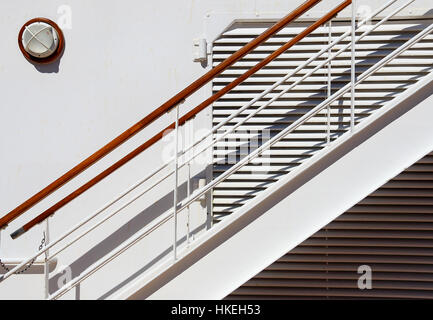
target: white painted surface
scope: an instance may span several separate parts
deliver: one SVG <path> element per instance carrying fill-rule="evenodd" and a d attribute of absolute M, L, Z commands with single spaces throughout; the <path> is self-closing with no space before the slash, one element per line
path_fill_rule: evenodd
<path fill-rule="evenodd" d="M 433 126 L 431 126 L 433 95 L 433 74 L 431 74 L 409 90 L 406 95 L 396 99 L 369 119 L 357 126 L 353 136 L 347 134 L 307 162 L 307 169 L 300 167 L 295 170 L 205 234 L 199 239 L 192 250 L 188 252 L 174 265 L 167 263 L 163 265 L 147 279 L 144 277 L 119 294 L 118 298 L 141 299 L 222 299 L 245 282 L 385 183 L 427 154 L 433 149 Z"/>
<path fill-rule="evenodd" d="M 50 0 L 43 3 L 27 0 L 0 2 L 0 27 L 2 31 L 2 58 L 0 62 L 0 151 L 0 199 L 2 215 L 8 212 L 142 118 L 206 71 L 201 65 L 192 62 L 192 40 L 203 36 L 210 42 L 235 19 L 275 19 L 281 17 L 303 1 L 256 0 L 195 0 L 129 1 L 76 0 L 67 2 L 60 0 Z M 152 192 L 144 199 L 116 217 L 111 223 L 88 236 L 58 258 L 58 269 L 52 275 L 50 285 L 56 290 L 62 266 L 71 266 L 73 275 L 77 275 L 106 253 L 130 237 L 153 218 L 170 208 L 172 200 L 170 192 L 173 184 L 169 181 Z M 158 144 L 81 197 L 57 213 L 50 223 L 52 240 L 60 234 L 162 163 L 162 144 Z M 173 119 L 171 114 L 156 122 L 98 164 L 91 168 L 12 223 L 1 234 L 0 257 L 24 257 L 37 250 L 42 236 L 42 226 L 38 226 L 17 240 L 11 241 L 9 234 L 124 155 Z M 80 288 L 66 298 L 105 298 L 141 274 L 147 266 L 171 241 L 165 232 L 161 232 L 106 267 L 100 275 L 87 279 Z M 66 44 L 66 49 L 58 65 L 35 67 L 22 56 L 17 44 L 18 31 L 25 22 L 37 16 L 49 18 L 63 26 Z M 43 275 L 30 275 L 14 278 L 0 284 L 0 298 L 43 298 Z M 182 113 L 192 108 L 211 92 L 209 86 L 192 97 L 182 106 Z M 210 110 L 206 110 L 194 122 L 195 129 L 210 128 Z M 308 18 L 312 19 L 340 1 L 328 0 L 315 7 Z M 428 11 L 430 0 L 418 0 L 417 13 Z M 205 221 L 204 210 L 196 208 L 197 226 Z M 193 172 L 202 174 L 203 165 L 196 165 Z M 377 2 L 369 0 L 362 3 L 375 7 Z M 36 277 L 34 282 L 27 278 Z"/>

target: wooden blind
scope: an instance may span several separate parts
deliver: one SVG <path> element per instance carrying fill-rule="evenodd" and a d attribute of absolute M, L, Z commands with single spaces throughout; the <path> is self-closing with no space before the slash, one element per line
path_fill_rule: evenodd
<path fill-rule="evenodd" d="M 360 298 L 403 299 L 433 299 L 433 151 L 357 204 L 338 218 L 288 253 L 229 295 L 226 299 L 355 299 Z M 358 268 L 362 265 L 369 265 L 372 271 L 372 289 L 359 290 L 358 285 Z"/>

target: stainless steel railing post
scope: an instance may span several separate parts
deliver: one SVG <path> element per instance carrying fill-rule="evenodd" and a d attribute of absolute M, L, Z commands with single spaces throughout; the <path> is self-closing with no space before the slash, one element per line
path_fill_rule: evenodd
<path fill-rule="evenodd" d="M 173 253 L 174 261 L 178 260 L 177 259 L 177 215 L 178 193 L 178 158 L 179 154 L 178 150 L 179 134 L 179 103 L 175 109 L 176 116 L 175 125 L 175 146 L 174 169 L 174 195 L 173 199 L 174 205 L 173 218 L 174 230 Z"/>
<path fill-rule="evenodd" d="M 49 250 L 46 250 L 44 256 L 45 254 L 44 273 L 44 291 L 45 299 L 46 299 L 50 296 L 49 289 L 49 259 L 50 261 L 49 254 Z M 49 227 L 49 222 L 50 218 L 47 218 L 45 224 L 45 239 L 44 246 L 48 246 L 50 238 Z"/>
<path fill-rule="evenodd" d="M 355 91 L 356 73 L 355 59 L 356 31 L 356 0 L 352 0 L 352 7 L 351 14 L 352 12 L 351 23 L 351 31 L 352 35 L 351 44 L 351 105 L 350 124 L 350 128 L 351 132 L 353 132 L 355 123 L 354 119 L 355 115 Z"/>
<path fill-rule="evenodd" d="M 332 60 L 330 60 L 328 64 L 328 72 L 327 93 L 327 98 L 331 97 L 332 91 Z M 331 128 L 331 105 L 328 105 L 327 110 L 327 130 L 326 137 L 327 145 L 331 144 L 330 143 Z M 331 48 L 332 40 L 332 19 L 328 24 L 328 44 L 329 48 L 328 53 L 328 58 L 332 56 L 332 46 Z"/>

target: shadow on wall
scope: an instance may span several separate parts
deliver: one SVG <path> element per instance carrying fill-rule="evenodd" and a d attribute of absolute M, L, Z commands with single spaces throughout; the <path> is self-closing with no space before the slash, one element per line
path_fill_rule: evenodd
<path fill-rule="evenodd" d="M 318 114 L 298 128 L 292 133 L 301 132 L 310 138 L 303 138 L 304 143 L 311 143 L 310 148 L 302 152 L 302 148 L 287 147 L 269 147 L 270 150 L 286 151 L 285 156 L 291 159 L 287 162 L 275 164 L 281 167 L 267 172 L 272 173 L 252 190 L 246 192 L 237 198 L 233 198 L 230 205 L 226 203 L 223 204 L 224 209 L 220 209 L 218 204 L 214 204 L 214 214 L 216 218 L 225 216 L 239 208 L 248 200 L 256 196 L 282 176 L 286 174 L 326 146 L 326 139 L 317 141 L 316 135 L 324 131 L 318 125 L 326 126 L 326 119 Z M 304 92 L 304 101 L 298 102 L 298 97 L 280 97 L 276 102 L 292 102 L 294 107 L 287 103 L 287 112 L 281 115 L 271 124 L 266 127 L 271 133 L 269 138 L 272 138 L 324 101 L 327 97 L 327 80 L 316 93 Z M 403 82 L 399 81 L 393 90 L 386 89 L 386 85 L 395 85 L 396 81 L 383 79 L 382 82 L 386 82 L 382 89 L 381 84 L 376 84 L 383 94 L 380 98 L 376 96 L 375 100 L 358 99 L 355 107 L 362 110 L 355 110 L 355 125 L 390 101 L 433 69 L 430 65 L 425 65 L 423 70 L 414 75 L 403 70 L 397 74 L 403 76 L 409 76 L 409 79 Z M 356 69 L 359 75 L 379 61 L 386 55 L 390 54 L 399 46 L 405 42 L 408 35 L 415 36 L 422 25 L 415 25 L 404 29 L 401 33 L 393 37 L 370 52 L 364 53 L 365 57 L 358 57 L 356 64 Z M 334 114 L 330 124 L 335 128 L 330 130 L 331 141 L 336 139 L 350 129 L 350 123 L 347 117 L 347 113 L 351 106 L 347 104 L 351 97 L 345 95 L 336 100 L 330 107 Z M 239 161 L 243 158 L 241 151 L 249 148 L 248 142 L 239 145 L 232 151 L 227 153 L 221 163 L 217 162 L 215 166 L 217 174 L 213 178 L 220 176 L 224 170 L 228 170 L 232 165 L 226 165 L 232 159 Z M 344 65 L 334 66 L 334 70 L 338 70 L 341 75 L 336 75 L 331 82 L 331 93 L 335 94 L 341 88 L 350 83 L 351 68 Z M 362 46 L 370 43 L 364 39 L 357 43 L 357 51 L 362 52 Z M 381 67 L 373 76 L 378 74 L 387 75 L 386 70 Z M 311 81 L 303 80 L 299 85 L 311 85 Z M 257 109 L 259 105 L 254 105 L 247 110 L 253 111 Z M 296 140 L 296 136 L 288 134 L 286 138 Z M 261 167 L 250 165 L 257 172 Z M 300 108 L 306 109 L 305 113 L 300 114 Z M 260 134 L 256 142 L 263 141 Z M 231 92 L 243 92 L 239 89 L 235 89 Z M 236 133 L 240 134 L 242 130 L 237 128 Z M 311 77 L 318 76 L 317 71 Z M 368 82 L 372 78 L 368 78 L 363 82 Z M 314 126 L 318 129 L 308 129 Z M 258 26 L 252 23 L 251 27 Z M 366 90 L 356 89 L 361 92 Z M 227 137 L 225 142 L 230 141 Z M 244 173 L 248 172 L 243 168 Z M 275 155 L 275 160 L 279 156 Z M 233 142 L 235 138 L 231 138 Z"/>
<path fill-rule="evenodd" d="M 151 261 L 126 279 L 120 283 L 116 285 L 111 289 L 98 298 L 98 300 L 102 300 L 106 299 L 126 285 L 138 277 L 143 274 L 162 259 L 167 256 L 173 251 L 173 247 L 169 246 L 161 253 Z M 190 232 L 190 236 L 193 236 L 197 234 L 206 227 L 205 223 L 199 226 Z M 176 242 L 179 247 L 181 243 L 186 243 L 187 239 L 186 234 Z"/>
<path fill-rule="evenodd" d="M 57 73 L 59 72 L 60 64 L 62 57 L 66 49 L 66 43 L 60 55 L 54 62 L 47 64 L 40 64 L 30 61 L 29 61 L 35 68 L 38 72 L 43 73 Z"/>
<path fill-rule="evenodd" d="M 58 59 L 54 62 L 49 64 L 40 64 L 32 63 L 37 70 L 41 73 L 58 73 L 59 71 L 60 59 Z"/>
<path fill-rule="evenodd" d="M 426 12 L 423 16 L 433 17 L 433 9 L 430 9 L 430 10 Z"/>
<path fill-rule="evenodd" d="M 139 213 L 88 251 L 79 258 L 69 265 L 72 273 L 71 275 L 72 279 L 76 278 L 90 266 L 102 258 L 127 241 L 137 233 L 148 225 L 157 218 L 173 207 L 173 190 L 157 200 L 151 205 Z M 172 250 L 171 246 L 162 253 L 125 280 L 117 284 L 108 292 L 99 299 L 103 299 L 121 288 L 135 278 L 138 277 L 163 258 Z M 59 279 L 63 273 L 58 273 L 49 280 L 49 289 L 50 295 L 59 289 L 58 285 Z M 187 197 L 187 183 L 179 184 L 178 195 L 179 202 Z M 191 235 L 196 234 L 204 228 L 206 228 L 206 223 L 191 231 Z M 206 169 L 192 178 L 204 177 Z M 186 242 L 186 236 L 179 239 L 179 243 Z"/>
<path fill-rule="evenodd" d="M 147 298 L 196 263 L 210 252 L 224 243 L 262 216 L 297 190 L 318 175 L 375 135 L 384 128 L 391 124 L 414 108 L 419 104 L 433 95 L 433 80 L 431 80 L 417 94 L 402 101 L 391 111 L 384 114 L 378 119 L 365 128 L 358 134 L 353 136 L 337 147 L 332 152 L 325 155 L 313 163 L 308 169 L 301 172 L 283 187 L 280 192 L 276 192 L 264 199 L 259 207 L 254 210 L 249 210 L 237 218 L 236 222 L 225 226 L 225 230 L 211 241 L 205 242 L 193 254 L 189 255 L 178 261 L 176 265 L 173 264 L 164 271 L 156 276 L 153 280 L 140 290 L 128 298 L 132 300 L 141 300 Z M 387 153 L 384 148 L 383 153 Z"/>
<path fill-rule="evenodd" d="M 112 251 L 154 220 L 172 207 L 173 192 L 169 192 L 156 201 L 150 206 L 139 213 L 133 218 L 91 249 L 70 265 L 73 278 L 77 277 L 91 265 Z M 105 298 L 135 278 L 142 274 L 170 252 L 172 248 L 168 248 L 157 257 L 128 278 L 117 285 L 108 292 L 100 297 Z M 343 98 L 339 99 L 334 107 L 337 109 L 339 118 L 337 122 L 339 126 L 339 131 L 333 133 L 336 137 L 342 134 L 345 129 L 349 126 L 347 123 L 343 125 L 344 115 L 344 107 L 342 104 Z M 39 72 L 47 73 L 58 72 L 59 68 L 60 59 L 54 63 L 49 65 L 34 65 Z M 367 54 L 367 58 L 357 62 L 358 71 L 364 69 L 365 65 L 371 62 L 368 58 L 373 57 L 381 53 L 378 49 L 374 52 Z M 391 52 L 396 42 L 402 41 L 401 36 L 395 36 L 391 42 L 378 47 L 380 50 L 389 49 Z M 58 280 L 61 275 L 57 273 L 50 281 L 50 293 L 56 292 Z M 334 80 L 333 85 L 338 82 L 342 86 L 348 83 L 349 79 L 347 76 L 349 69 L 347 69 L 346 75 L 338 77 Z M 179 197 L 180 201 L 186 198 L 187 190 L 186 182 L 179 186 Z M 280 121 L 286 123 L 290 123 L 294 120 L 291 114 L 294 111 L 289 111 Z M 308 99 L 315 100 L 318 105 L 323 99 L 322 94 L 318 93 L 309 96 Z M 393 98 L 395 94 L 384 94 L 384 101 L 380 100 L 375 104 L 380 104 L 385 103 Z M 311 177 L 320 172 L 329 164 L 325 162 L 325 166 L 320 168 L 318 164 L 315 172 L 313 169 L 309 174 Z M 311 152 L 304 152 L 293 160 L 297 162 L 307 156 L 311 156 Z M 268 128 L 278 133 L 281 130 L 279 126 L 274 124 Z M 375 111 L 375 108 L 367 105 L 366 108 L 369 112 Z M 281 173 L 287 173 L 290 167 L 284 167 Z M 322 141 L 315 146 L 319 149 L 324 145 Z M 406 89 L 406 83 L 398 87 L 402 90 Z M 414 76 L 411 81 L 419 80 L 419 76 Z M 340 88 L 336 86 L 333 86 L 333 93 Z M 348 150 L 342 150 L 340 154 L 345 154 Z M 195 177 L 203 176 L 204 172 L 202 172 Z M 240 201 L 235 201 L 233 205 L 240 204 Z M 433 14 L 433 9 L 426 14 Z M 307 105 L 311 103 L 308 101 L 303 103 Z M 327 89 L 324 84 L 322 91 Z M 431 70 L 431 68 L 426 68 L 426 72 Z M 233 152 L 238 156 L 238 150 Z M 406 31 L 410 31 L 409 27 Z M 276 177 L 280 173 L 276 173 Z M 250 193 L 249 196 L 254 195 Z"/>

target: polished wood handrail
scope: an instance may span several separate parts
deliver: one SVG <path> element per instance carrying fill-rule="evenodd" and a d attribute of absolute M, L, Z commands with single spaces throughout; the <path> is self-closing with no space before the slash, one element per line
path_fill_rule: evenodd
<path fill-rule="evenodd" d="M 352 0 L 346 0 L 320 19 L 315 22 L 278 49 L 249 70 L 205 101 L 190 111 L 179 119 L 179 125 L 183 125 L 189 120 L 195 117 L 201 111 L 256 72 L 261 69 L 301 40 L 322 25 L 329 21 L 345 8 L 352 3 Z M 47 218 L 52 215 L 58 210 L 73 200 L 99 182 L 116 170 L 161 139 L 166 131 L 175 128 L 175 122 L 171 124 L 123 158 L 99 174 L 94 178 L 30 221 L 12 234 L 12 238 L 16 238 Z"/>
<path fill-rule="evenodd" d="M 28 210 L 89 167 L 115 149 L 157 119 L 173 108 L 205 85 L 226 69 L 238 61 L 243 57 L 301 15 L 323 0 L 308 0 L 257 37 L 222 62 L 217 66 L 195 81 L 144 118 L 125 131 L 103 147 L 87 158 L 43 189 L 1 218 L 0 219 L 0 229 L 6 227 L 9 223 Z"/>

